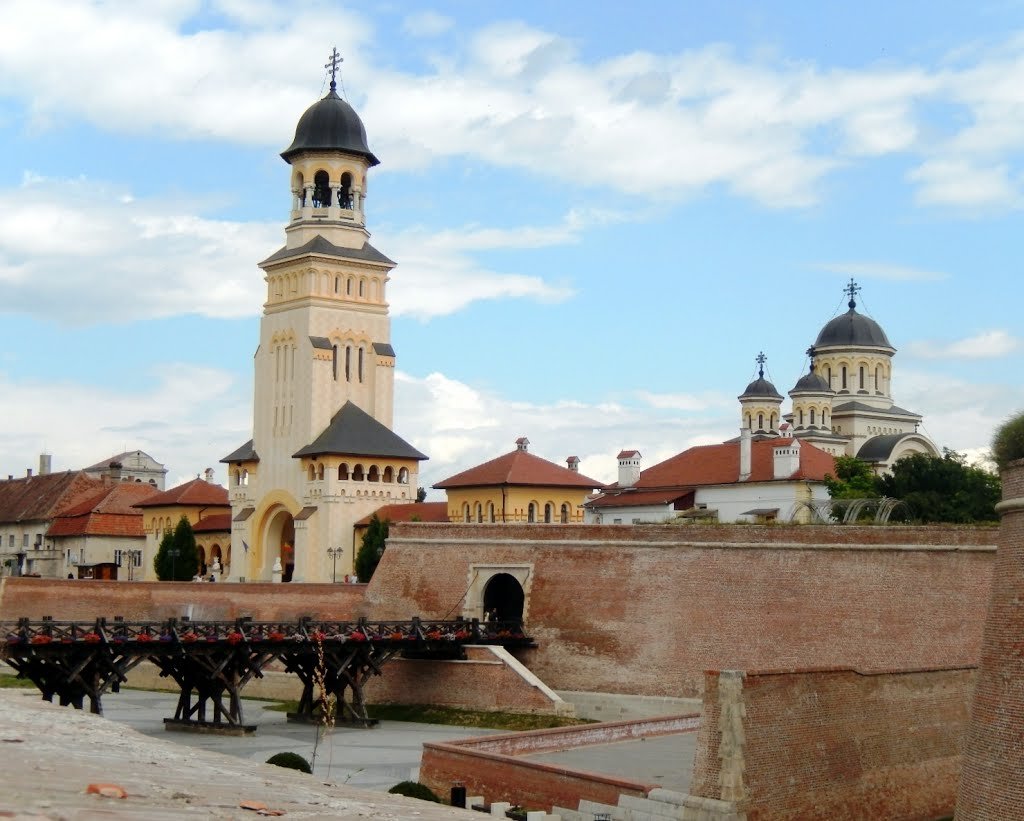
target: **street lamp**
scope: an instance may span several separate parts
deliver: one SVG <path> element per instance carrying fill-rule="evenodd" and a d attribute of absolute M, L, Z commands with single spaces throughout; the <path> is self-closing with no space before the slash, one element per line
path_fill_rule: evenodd
<path fill-rule="evenodd" d="M 172 566 L 171 581 L 176 581 L 175 567 L 175 563 L 176 559 L 179 554 L 179 549 L 173 547 L 168 549 L 168 554 L 171 559 Z"/>
<path fill-rule="evenodd" d="M 327 551 L 328 556 L 332 559 L 332 583 L 336 583 L 336 562 L 339 557 L 343 555 L 343 547 L 337 547 L 335 548 L 328 548 Z"/>

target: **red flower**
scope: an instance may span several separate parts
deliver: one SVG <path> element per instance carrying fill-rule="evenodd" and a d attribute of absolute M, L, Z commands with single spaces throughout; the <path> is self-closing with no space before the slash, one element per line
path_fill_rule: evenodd
<path fill-rule="evenodd" d="M 88 632 L 81 636 L 81 640 L 91 643 L 96 643 L 100 641 L 101 637 L 97 633 L 93 632 Z"/>
<path fill-rule="evenodd" d="M 237 644 L 244 640 L 244 636 L 239 632 L 235 631 L 230 633 L 226 636 L 226 640 L 233 645 Z"/>
<path fill-rule="evenodd" d="M 189 631 L 180 636 L 181 641 L 186 642 L 195 642 L 199 637 L 193 632 Z"/>
<path fill-rule="evenodd" d="M 355 631 L 350 634 L 349 638 L 354 641 L 366 641 L 366 636 L 363 632 Z"/>
<path fill-rule="evenodd" d="M 136 636 L 136 641 L 141 642 L 148 642 L 152 641 L 154 637 L 148 633 L 141 633 Z"/>
<path fill-rule="evenodd" d="M 273 631 L 268 634 L 269 641 L 284 641 L 285 637 L 284 633 L 276 631 Z"/>
<path fill-rule="evenodd" d="M 30 641 L 31 644 L 47 644 L 52 641 L 52 637 L 48 635 L 39 634 L 32 637 Z"/>

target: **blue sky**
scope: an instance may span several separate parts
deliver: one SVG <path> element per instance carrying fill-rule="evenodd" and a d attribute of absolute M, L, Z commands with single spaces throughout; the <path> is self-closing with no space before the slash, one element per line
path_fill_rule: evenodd
<path fill-rule="evenodd" d="M 896 348 L 893 398 L 925 416 L 925 431 L 940 445 L 980 455 L 999 421 L 1024 405 L 1017 245 L 1024 192 L 1024 3 L 765 4 L 465 2 L 352 4 L 237 0 L 118 2 L 6 0 L 0 69 L 0 473 L 22 474 L 46 450 L 58 469 L 80 467 L 127 448 L 142 448 L 169 465 L 171 482 L 197 474 L 251 435 L 252 361 L 264 288 L 257 262 L 281 245 L 290 200 L 287 167 L 279 157 L 301 112 L 326 91 L 323 65 L 333 45 L 343 53 L 342 88 L 363 119 L 381 165 L 373 171 L 367 208 L 374 245 L 399 262 L 389 287 L 397 361 L 395 429 L 430 457 L 420 478 L 426 485 L 512 448 L 515 437 L 529 435 L 533 452 L 555 461 L 578 454 L 584 474 L 611 481 L 618 449 L 639 448 L 648 466 L 693 444 L 727 439 L 738 427 L 737 395 L 754 375 L 757 351 L 768 354 L 768 374 L 784 394 L 806 369 L 805 351 L 823 324 L 846 306 L 841 287 L 853 275 L 862 286 L 860 308 L 882 324 Z"/>

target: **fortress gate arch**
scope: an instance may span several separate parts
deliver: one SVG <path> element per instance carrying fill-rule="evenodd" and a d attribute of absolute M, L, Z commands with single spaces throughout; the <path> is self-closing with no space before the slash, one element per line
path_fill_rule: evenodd
<path fill-rule="evenodd" d="M 507 573 L 500 573 L 491 577 L 484 589 L 483 604 L 485 613 L 489 611 L 495 614 L 496 620 L 518 620 L 522 618 L 525 602 L 525 593 L 519 581 L 513 576 Z"/>
<path fill-rule="evenodd" d="M 483 618 L 485 610 L 497 608 L 501 619 L 527 618 L 529 609 L 529 596 L 532 585 L 533 564 L 470 564 L 469 571 L 468 586 L 463 609 L 463 617 L 468 618 Z"/>

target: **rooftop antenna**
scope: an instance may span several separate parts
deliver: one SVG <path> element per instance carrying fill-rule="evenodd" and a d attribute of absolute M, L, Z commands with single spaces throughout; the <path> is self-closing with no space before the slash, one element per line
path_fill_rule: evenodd
<path fill-rule="evenodd" d="M 329 60 L 325 65 L 325 68 L 328 69 L 331 77 L 330 87 L 330 91 L 336 93 L 337 84 L 336 80 L 336 76 L 343 58 L 339 54 L 335 46 L 333 47 Z"/>

